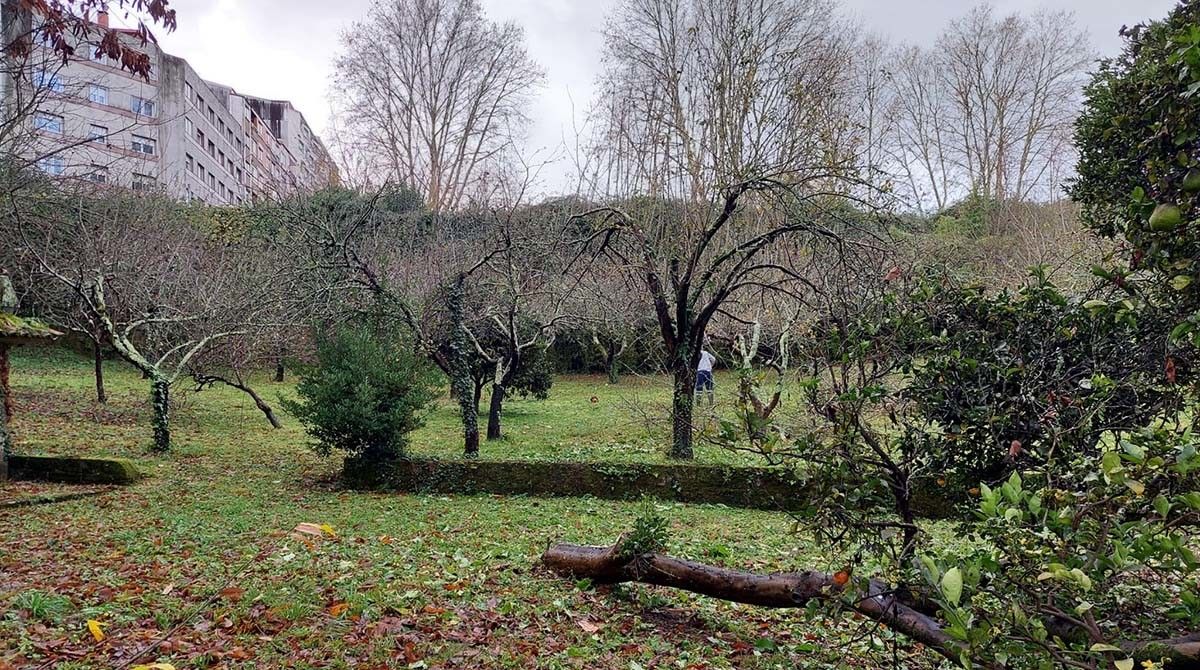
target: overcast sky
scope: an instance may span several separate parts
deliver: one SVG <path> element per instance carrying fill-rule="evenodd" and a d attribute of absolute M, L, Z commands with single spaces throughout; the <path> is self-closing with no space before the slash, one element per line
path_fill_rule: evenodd
<path fill-rule="evenodd" d="M 177 8 L 179 28 L 174 34 L 158 36 L 166 51 L 187 59 L 201 76 L 259 96 L 292 100 L 320 135 L 328 127 L 329 107 L 326 94 L 340 33 L 365 16 L 373 0 L 171 0 L 171 6 Z M 481 0 L 488 15 L 496 20 L 513 20 L 524 26 L 531 54 L 547 72 L 547 81 L 534 110 L 535 126 L 531 129 L 530 148 L 557 151 L 590 100 L 601 47 L 600 31 L 607 10 L 618 0 Z M 1122 25 L 1164 16 L 1176 0 L 995 0 L 992 4 L 998 13 L 1031 12 L 1041 8 L 1073 11 L 1100 54 L 1113 54 L 1121 47 L 1117 32 Z M 899 41 L 929 44 L 948 21 L 967 12 L 969 0 L 842 0 L 843 6 L 869 30 Z M 545 178 L 553 183 L 558 175 L 547 174 Z"/>

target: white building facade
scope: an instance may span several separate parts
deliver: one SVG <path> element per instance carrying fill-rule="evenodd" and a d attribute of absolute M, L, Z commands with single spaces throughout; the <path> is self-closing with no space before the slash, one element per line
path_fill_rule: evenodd
<path fill-rule="evenodd" d="M 6 82 L 5 98 L 11 98 L 15 86 L 34 90 L 36 109 L 26 109 L 30 126 L 27 138 L 16 152 L 37 159 L 38 168 L 51 175 L 140 190 L 159 190 L 183 200 L 196 200 L 215 205 L 238 205 L 255 199 L 276 198 L 299 192 L 309 192 L 338 183 L 337 171 L 322 141 L 314 134 L 301 113 L 288 102 L 243 95 L 232 88 L 202 79 L 184 59 L 165 53 L 152 44 L 140 45 L 131 34 L 129 43 L 149 56 L 152 70 L 148 80 L 94 55 L 94 49 L 83 43 L 66 63 L 39 45 L 26 82 Z"/>

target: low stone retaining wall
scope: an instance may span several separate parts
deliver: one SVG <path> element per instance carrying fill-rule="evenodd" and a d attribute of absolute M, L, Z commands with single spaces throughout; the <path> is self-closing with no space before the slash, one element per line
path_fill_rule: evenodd
<path fill-rule="evenodd" d="M 118 485 L 129 484 L 137 481 L 143 476 L 130 460 L 111 458 L 86 458 L 43 456 L 10 455 L 8 461 L 10 479 L 18 480 L 33 480 L 77 484 Z"/>
<path fill-rule="evenodd" d="M 645 496 L 688 503 L 713 504 L 771 510 L 794 509 L 807 498 L 787 469 L 684 464 L 594 463 L 588 462 L 403 460 L 381 466 L 347 459 L 342 479 L 349 488 L 429 493 L 483 493 L 540 496 L 591 496 L 608 499 L 631 500 Z"/>

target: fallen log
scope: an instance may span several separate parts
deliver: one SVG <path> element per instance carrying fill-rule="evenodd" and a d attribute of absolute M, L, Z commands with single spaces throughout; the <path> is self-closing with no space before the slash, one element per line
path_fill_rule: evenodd
<path fill-rule="evenodd" d="M 555 573 L 576 578 L 586 577 L 596 584 L 636 582 L 676 588 L 724 600 L 771 608 L 799 608 L 814 600 L 840 601 L 861 614 L 901 633 L 956 663 L 960 663 L 965 646 L 945 633 L 940 623 L 903 602 L 887 584 L 871 579 L 865 591 L 857 593 L 849 592 L 848 588 L 859 588 L 854 581 L 819 571 L 808 571 L 765 575 L 716 567 L 654 553 L 629 555 L 622 552 L 622 540 L 609 547 L 554 544 L 542 556 L 542 563 Z"/>
<path fill-rule="evenodd" d="M 870 579 L 864 591 L 860 583 L 819 571 L 761 574 L 722 568 L 654 553 L 632 555 L 622 552 L 623 538 L 609 548 L 559 543 L 550 546 L 542 556 L 542 563 L 556 574 L 574 578 L 587 578 L 597 584 L 636 582 L 680 589 L 728 601 L 770 608 L 799 608 L 814 600 L 839 601 L 866 617 L 899 632 L 957 664 L 961 664 L 966 646 L 947 635 L 937 620 L 917 609 L 918 604 L 904 599 L 885 583 Z M 1119 646 L 1135 660 L 1168 661 L 1170 670 L 1200 670 L 1200 632 L 1170 639 L 1121 642 Z M 994 668 L 999 666 L 976 663 L 975 667 Z M 856 594 L 848 589 L 861 589 Z"/>
<path fill-rule="evenodd" d="M 1131 657 L 1138 661 L 1152 661 L 1156 662 L 1167 661 L 1167 667 L 1173 670 L 1200 670 L 1200 633 L 1193 633 L 1184 636 L 1161 640 L 1120 642 L 1119 646 L 1125 650 Z"/>

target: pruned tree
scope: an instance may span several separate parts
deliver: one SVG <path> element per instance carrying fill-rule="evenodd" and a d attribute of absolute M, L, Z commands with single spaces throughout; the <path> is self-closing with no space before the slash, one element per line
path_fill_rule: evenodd
<path fill-rule="evenodd" d="M 172 385 L 187 375 L 198 355 L 223 338 L 249 333 L 254 326 L 253 311 L 264 303 L 264 287 L 244 283 L 246 259 L 237 245 L 223 244 L 207 237 L 176 203 L 157 198 L 113 195 L 103 201 L 63 195 L 27 211 L 15 206 L 12 213 L 20 235 L 22 255 L 30 265 L 27 273 L 36 281 L 56 282 L 71 292 L 94 319 L 117 355 L 144 374 L 151 386 L 155 451 L 170 449 L 170 394 Z"/>
<path fill-rule="evenodd" d="M 636 279 L 616 268 L 608 267 L 596 267 L 589 275 L 588 279 L 573 299 L 575 312 L 578 316 L 579 327 L 585 332 L 586 341 L 597 354 L 609 384 L 619 384 L 621 359 L 639 337 L 638 326 L 645 323 L 651 308 L 645 300 L 645 293 Z"/>
<path fill-rule="evenodd" d="M 574 295 L 581 281 L 578 273 L 572 274 L 572 227 L 565 225 L 568 209 L 553 201 L 535 207 L 525 206 L 518 197 L 510 207 L 494 210 L 486 251 L 471 272 L 481 294 L 485 296 L 480 312 L 467 329 L 479 355 L 492 368 L 491 393 L 486 436 L 490 440 L 501 439 L 503 403 L 517 380 L 530 372 L 535 352 L 552 344 L 559 328 L 578 316 L 572 309 Z"/>
<path fill-rule="evenodd" d="M 461 402 L 478 397 L 476 393 L 462 394 L 462 389 L 470 387 L 475 347 L 465 331 L 470 290 L 470 278 L 485 254 L 487 212 L 476 210 L 434 215 L 421 205 L 420 195 L 409 189 L 387 185 L 367 197 L 344 189 L 331 189 L 264 207 L 262 217 L 267 223 L 264 231 L 285 270 L 293 302 L 322 305 L 319 318 L 335 322 L 366 311 L 385 316 L 408 331 L 410 343 L 449 377 L 455 394 Z M 470 456 L 479 452 L 474 401 L 463 405 L 464 451 Z"/>
<path fill-rule="evenodd" d="M 767 2 L 720 2 L 705 0 L 629 0 L 621 4 L 609 21 L 593 156 L 587 184 L 605 204 L 580 214 L 594 223 L 591 247 L 637 278 L 653 307 L 673 377 L 672 456 L 692 458 L 692 392 L 698 358 L 709 325 L 738 294 L 768 287 L 793 288 L 804 279 L 794 267 L 765 258 L 765 252 L 785 242 L 836 240 L 838 232 L 815 217 L 839 199 L 868 187 L 854 141 L 847 30 L 830 3 L 820 0 L 771 0 Z"/>
<path fill-rule="evenodd" d="M 532 91 L 542 82 L 543 73 L 526 52 L 523 30 L 514 23 L 499 24 L 486 18 L 477 0 L 380 0 L 373 5 L 368 20 L 356 24 L 342 36 L 342 50 L 335 63 L 340 139 L 353 149 L 354 160 L 368 159 L 376 183 L 392 179 L 415 187 L 433 212 L 449 212 L 468 206 L 473 198 L 485 196 L 499 173 L 515 139 L 522 134 Z M 362 173 L 362 165 L 354 165 L 354 174 Z"/>

